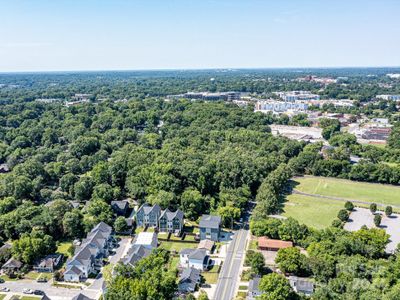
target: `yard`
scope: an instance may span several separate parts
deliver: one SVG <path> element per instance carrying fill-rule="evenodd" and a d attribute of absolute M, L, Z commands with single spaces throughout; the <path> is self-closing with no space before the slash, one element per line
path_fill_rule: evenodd
<path fill-rule="evenodd" d="M 204 278 L 206 283 L 211 284 L 215 284 L 217 283 L 220 269 L 220 266 L 218 265 L 214 265 L 211 270 L 202 273 L 203 278 Z"/>
<path fill-rule="evenodd" d="M 301 195 L 297 194 L 292 194 L 287 197 L 287 202 L 285 203 L 283 216 L 292 217 L 302 223 L 314 228 L 318 229 L 322 229 L 331 225 L 332 221 L 336 218 L 339 210 L 344 208 L 344 202 L 337 201 L 326 199 Z"/>
<path fill-rule="evenodd" d="M 198 244 L 196 243 L 189 243 L 177 241 L 161 241 L 160 244 L 160 248 L 170 251 L 174 251 L 179 252 L 183 249 L 188 248 L 197 248 Z"/>
<path fill-rule="evenodd" d="M 396 205 L 400 206 L 400 187 L 389 185 L 369 183 L 358 182 L 342 179 L 320 177 L 306 176 L 307 177 L 295 178 L 294 182 L 298 184 L 294 188 L 299 191 L 310 194 L 317 194 L 327 196 L 343 198 L 353 200 L 359 200 L 369 202 L 373 202 L 384 205 Z"/>
<path fill-rule="evenodd" d="M 6 296 L 6 294 L 0 294 L 0 300 L 3 300 Z"/>
<path fill-rule="evenodd" d="M 71 251 L 72 247 L 73 247 L 72 242 L 62 242 L 57 245 L 57 250 L 56 252 L 64 255 L 64 257 L 71 257 L 73 255 L 73 251 Z"/>

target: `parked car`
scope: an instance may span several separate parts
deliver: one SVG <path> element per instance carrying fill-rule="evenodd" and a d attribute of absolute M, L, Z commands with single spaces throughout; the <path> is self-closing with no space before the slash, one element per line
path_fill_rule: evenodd
<path fill-rule="evenodd" d="M 1 289 L 0 287 L 0 291 L 3 292 L 9 292 L 10 290 L 10 289 L 6 287 L 2 287 Z"/>
<path fill-rule="evenodd" d="M 33 294 L 34 290 L 30 289 L 23 289 L 23 293 L 26 294 Z"/>
<path fill-rule="evenodd" d="M 5 282 L 4 279 L 0 278 L 0 284 Z"/>
<path fill-rule="evenodd" d="M 39 283 L 44 283 L 48 281 L 47 278 L 43 277 L 39 277 L 36 281 Z"/>
<path fill-rule="evenodd" d="M 38 295 L 44 295 L 45 293 L 41 290 L 35 290 L 33 293 L 33 294 Z"/>

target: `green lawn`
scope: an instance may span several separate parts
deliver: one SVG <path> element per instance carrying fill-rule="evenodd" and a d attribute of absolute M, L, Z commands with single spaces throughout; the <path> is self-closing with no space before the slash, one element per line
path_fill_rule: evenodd
<path fill-rule="evenodd" d="M 198 244 L 196 243 L 186 243 L 175 241 L 161 241 L 160 244 L 161 242 L 160 248 L 170 251 L 174 251 L 179 252 L 183 249 L 188 248 L 197 248 Z"/>
<path fill-rule="evenodd" d="M 3 300 L 6 296 L 6 294 L 0 294 L 0 300 Z"/>
<path fill-rule="evenodd" d="M 41 297 L 29 296 L 23 296 L 19 299 L 22 300 L 36 300 L 41 299 Z"/>
<path fill-rule="evenodd" d="M 400 205 L 400 188 L 392 185 L 375 184 L 356 182 L 348 180 L 322 177 L 305 177 L 301 178 L 296 178 L 295 182 L 300 183 L 294 188 L 302 192 L 313 194 L 317 194 L 336 197 L 373 202 L 384 205 Z"/>
<path fill-rule="evenodd" d="M 337 217 L 338 211 L 344 207 L 344 202 L 336 201 L 327 199 L 305 196 L 296 194 L 292 194 L 287 197 L 287 202 L 285 203 L 283 215 L 287 217 L 293 217 L 301 223 L 306 224 L 306 225 L 317 229 L 321 229 L 331 225 L 332 221 Z"/>
<path fill-rule="evenodd" d="M 70 250 L 72 246 L 72 242 L 62 242 L 58 244 L 57 249 L 57 253 L 63 254 L 66 257 L 71 257 L 72 255 L 72 253 L 70 253 Z"/>
<path fill-rule="evenodd" d="M 212 269 L 211 270 L 206 272 L 202 272 L 202 274 L 201 274 L 205 280 L 206 283 L 211 284 L 215 284 L 217 283 L 219 274 L 220 266 L 214 265 Z"/>

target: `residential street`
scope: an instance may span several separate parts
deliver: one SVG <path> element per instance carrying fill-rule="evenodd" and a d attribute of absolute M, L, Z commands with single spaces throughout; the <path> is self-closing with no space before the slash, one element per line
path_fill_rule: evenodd
<path fill-rule="evenodd" d="M 223 264 L 218 281 L 216 290 L 213 300 L 231 300 L 235 297 L 236 286 L 239 280 L 240 275 L 240 271 L 243 260 L 245 256 L 246 242 L 249 235 L 249 229 L 241 229 L 236 231 L 233 237 L 228 249 L 226 258 Z"/>

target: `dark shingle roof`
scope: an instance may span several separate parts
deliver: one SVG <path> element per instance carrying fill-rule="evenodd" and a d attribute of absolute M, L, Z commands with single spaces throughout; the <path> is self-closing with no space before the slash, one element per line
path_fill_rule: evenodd
<path fill-rule="evenodd" d="M 220 216 L 208 215 L 203 215 L 201 218 L 199 225 L 199 227 L 206 228 L 211 228 L 218 229 L 220 226 L 221 222 L 221 218 Z"/>
<path fill-rule="evenodd" d="M 168 209 L 162 211 L 160 218 L 164 216 L 166 216 L 167 220 L 171 221 L 172 220 L 175 218 L 178 218 L 179 220 L 183 220 L 184 214 L 180 209 L 178 209 L 174 212 L 172 212 Z"/>
<path fill-rule="evenodd" d="M 23 264 L 22 262 L 18 260 L 13 258 L 12 256 L 2 267 L 3 268 L 21 268 Z"/>
<path fill-rule="evenodd" d="M 128 251 L 128 252 L 124 258 L 123 257 L 122 262 L 125 264 L 129 264 L 134 265 L 140 260 L 150 255 L 152 250 L 147 248 L 142 245 L 133 245 Z"/>

